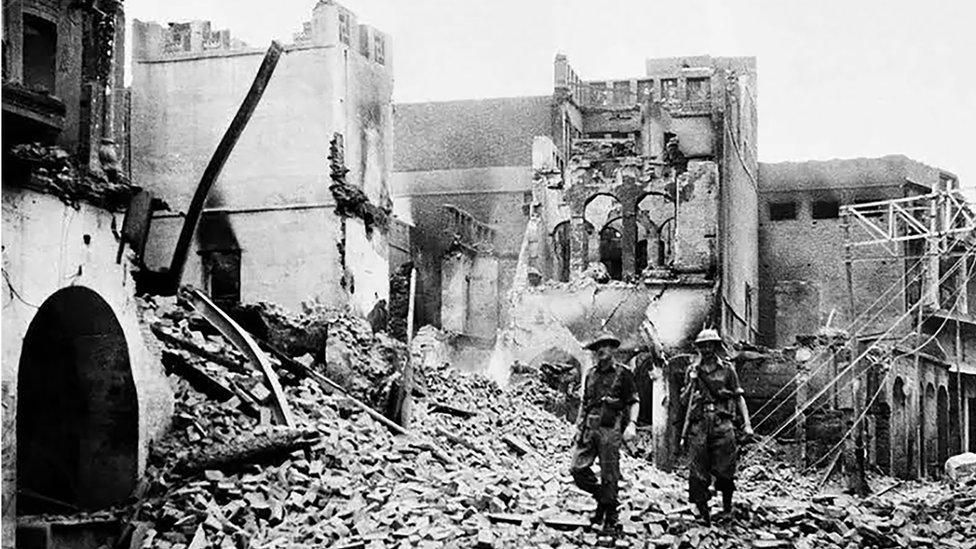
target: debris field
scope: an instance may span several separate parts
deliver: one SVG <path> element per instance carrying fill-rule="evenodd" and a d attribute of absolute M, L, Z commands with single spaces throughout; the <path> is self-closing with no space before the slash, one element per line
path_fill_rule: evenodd
<path fill-rule="evenodd" d="M 820 488 L 822 472 L 801 476 L 771 445 L 747 452 L 740 464 L 735 516 L 705 528 L 692 514 L 680 468 L 677 473 L 661 472 L 630 447 L 622 457 L 621 534 L 609 538 L 589 526 L 592 498 L 575 488 L 568 473 L 573 427 L 532 401 L 544 401 L 547 385 L 531 380 L 505 390 L 479 374 L 460 373 L 449 365 L 417 367 L 410 435 L 395 434 L 354 400 L 381 408 L 386 397 L 363 389 L 395 369 L 377 367 L 380 361 L 406 361 L 406 346 L 381 334 L 373 337 L 365 320 L 326 309 L 307 309 L 300 319 L 275 311 L 258 316 L 275 318 L 277 341 L 268 342 L 297 354 L 290 360 L 273 358 L 298 425 L 294 428 L 272 425 L 265 407 L 269 394 L 258 373 L 248 370 L 242 355 L 175 299 L 146 300 L 142 313 L 157 336 L 172 385 L 177 389 L 174 422 L 169 434 L 154 445 L 144 485 L 128 505 L 107 512 L 131 523 L 132 546 L 170 549 L 316 547 L 976 547 L 976 476 L 955 484 L 904 482 L 886 477 L 872 477 L 875 495 L 859 500 L 840 492 L 840 486 L 829 482 Z M 328 334 L 314 354 L 287 335 L 320 329 Z M 300 371 L 344 372 L 347 395 Z M 261 334 L 275 341 L 275 329 Z"/>

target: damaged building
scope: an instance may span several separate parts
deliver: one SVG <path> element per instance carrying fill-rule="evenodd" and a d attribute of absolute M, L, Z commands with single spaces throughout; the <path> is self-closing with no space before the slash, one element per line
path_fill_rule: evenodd
<path fill-rule="evenodd" d="M 205 204 L 184 280 L 207 290 L 222 305 L 267 300 L 295 310 L 306 300 L 330 306 L 349 306 L 364 315 L 389 301 L 390 274 L 409 261 L 409 228 L 400 226 L 391 231 L 389 175 L 392 158 L 392 48 L 387 34 L 357 21 L 355 14 L 338 3 L 322 0 L 285 50 L 248 124 L 238 140 Z M 250 47 L 203 21 L 163 25 L 134 21 L 133 36 L 132 131 L 133 177 L 169 205 L 170 211 L 155 214 L 146 253 L 146 264 L 157 271 L 167 265 L 198 182 L 262 60 L 263 48 Z M 389 265 L 391 253 L 398 263 Z"/>
<path fill-rule="evenodd" d="M 128 182 L 127 94 L 123 86 L 124 13 L 120 2 L 106 1 L 4 1 L 3 66 L 3 306 L 2 320 L 3 484 L 3 547 L 34 546 L 73 532 L 99 528 L 98 524 L 71 524 L 45 518 L 44 514 L 106 507 L 123 501 L 134 489 L 145 471 L 150 442 L 165 431 L 174 402 L 151 337 L 146 339 L 129 260 L 131 248 L 122 242 L 126 207 L 139 190 Z"/>
<path fill-rule="evenodd" d="M 553 347 L 569 351 L 584 364 L 589 362 L 579 343 L 605 327 L 621 335 L 625 347 L 634 350 L 647 346 L 640 326 L 655 340 L 656 351 L 677 352 L 705 325 L 717 326 L 735 340 L 756 341 L 758 272 L 757 232 L 756 70 L 753 58 L 686 57 L 648 60 L 645 76 L 611 81 L 588 81 L 577 75 L 563 55 L 555 57 L 553 96 L 402 105 L 396 105 L 397 138 L 395 208 L 410 214 L 419 228 L 436 229 L 439 243 L 424 260 L 419 276 L 425 283 L 417 294 L 439 305 L 423 311 L 424 319 L 451 331 L 494 335 L 488 326 L 475 326 L 471 319 L 487 307 L 497 311 L 497 340 L 479 363 L 497 378 L 506 379 L 511 362 L 532 364 Z M 668 382 L 659 374 L 656 398 L 643 394 L 662 438 L 666 423 L 665 404 Z M 479 286 L 479 267 L 486 257 L 499 258 L 497 284 L 488 289 Z M 438 137 L 429 141 L 420 129 L 426 122 Z M 459 230 L 474 224 L 481 231 Z"/>
<path fill-rule="evenodd" d="M 787 360 L 774 359 L 743 365 L 744 376 L 753 382 L 753 405 L 760 410 L 760 429 L 773 434 L 783 424 L 812 452 L 812 462 L 852 424 L 864 423 L 864 441 L 867 461 L 889 474 L 903 478 L 938 477 L 948 456 L 976 449 L 976 373 L 972 353 L 974 310 L 973 208 L 960 193 L 956 175 L 898 155 L 880 158 L 760 164 L 760 330 L 767 345 L 784 349 Z"/>
<path fill-rule="evenodd" d="M 699 299 L 690 298 L 700 312 L 683 319 L 668 337 L 670 346 L 683 344 L 692 326 L 715 321 L 738 339 L 753 340 L 756 332 L 756 221 L 750 213 L 756 204 L 755 60 L 701 57 L 648 60 L 645 77 L 606 82 L 583 82 L 561 55 L 554 63 L 555 84 L 552 96 L 396 105 L 395 209 L 412 218 L 421 232 L 437 242 L 424 249 L 418 294 L 428 305 L 418 311 L 420 323 L 428 322 L 456 332 L 493 337 L 489 324 L 504 327 L 511 318 L 510 290 L 527 276 L 528 268 L 553 281 L 577 280 L 590 266 L 606 268 L 608 279 L 637 280 L 644 273 L 673 285 L 671 275 L 681 272 L 682 285 L 705 288 Z M 478 273 L 462 265 L 485 260 L 459 260 L 451 245 L 462 235 L 449 230 L 458 211 L 495 230 L 490 253 L 499 264 L 497 288 L 478 288 Z M 667 177 L 677 178 L 685 194 L 678 204 L 679 221 L 674 221 L 673 183 Z M 667 143 L 676 137 L 678 168 L 666 168 Z M 478 326 L 466 311 L 483 311 L 487 301 L 491 319 Z M 602 293 L 609 313 L 621 289 Z M 469 242 L 466 253 L 481 259 L 487 252 L 475 254 Z M 683 221 L 680 215 L 681 201 L 687 202 Z M 570 183 L 573 177 L 584 182 L 578 188 Z M 632 304 L 635 311 L 650 304 Z"/>

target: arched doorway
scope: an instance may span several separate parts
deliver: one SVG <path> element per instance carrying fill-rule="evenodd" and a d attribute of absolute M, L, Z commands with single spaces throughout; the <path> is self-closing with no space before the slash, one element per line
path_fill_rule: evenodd
<path fill-rule="evenodd" d="M 938 466 L 937 470 L 941 471 L 943 465 L 949 456 L 949 423 L 948 394 L 945 386 L 939 386 L 937 393 L 936 413 L 937 429 L 937 447 L 936 462 Z"/>
<path fill-rule="evenodd" d="M 30 325 L 24 340 L 18 372 L 17 423 L 17 514 L 32 514 L 64 511 L 66 507 L 52 502 L 63 502 L 80 508 L 99 508 L 119 502 L 130 494 L 137 482 L 138 408 L 124 333 L 110 306 L 95 292 L 87 288 L 75 286 L 57 291 L 43 303 Z"/>
<path fill-rule="evenodd" d="M 599 234 L 599 258 L 606 268 L 611 279 L 616 280 L 622 280 L 623 276 L 622 267 L 622 247 L 621 238 L 622 232 L 618 227 L 611 223 L 603 227 Z M 619 219 L 617 222 L 619 226 Z"/>
<path fill-rule="evenodd" d="M 613 276 L 614 272 L 619 273 L 621 269 L 614 264 L 620 261 L 621 233 L 620 229 L 621 205 L 617 198 L 611 194 L 601 193 L 590 197 L 584 205 L 584 221 L 593 228 L 588 233 L 586 248 L 587 265 L 594 263 L 603 263 L 613 279 L 620 279 L 620 275 Z M 618 227 L 610 226 L 616 219 Z"/>

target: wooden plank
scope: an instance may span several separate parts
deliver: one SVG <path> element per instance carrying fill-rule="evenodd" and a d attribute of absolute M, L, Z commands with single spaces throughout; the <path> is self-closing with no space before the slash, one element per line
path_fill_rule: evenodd
<path fill-rule="evenodd" d="M 532 452 L 533 448 L 521 438 L 511 434 L 507 434 L 502 437 L 502 441 L 506 443 L 518 456 L 522 456 Z"/>
<path fill-rule="evenodd" d="M 275 418 L 280 424 L 290 427 L 295 427 L 295 421 L 279 381 L 269 360 L 249 334 L 199 290 L 192 290 L 189 294 L 189 301 L 196 311 L 211 324 L 246 357 L 255 369 L 262 373 L 265 383 L 269 387 L 272 397 L 271 405 Z"/>

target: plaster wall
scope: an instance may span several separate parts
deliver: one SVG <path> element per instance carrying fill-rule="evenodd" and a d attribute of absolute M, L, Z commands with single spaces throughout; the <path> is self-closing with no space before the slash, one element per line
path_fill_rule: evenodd
<path fill-rule="evenodd" d="M 110 306 L 124 332 L 138 405 L 139 436 L 137 460 L 139 475 L 144 471 L 149 442 L 163 432 L 172 414 L 173 397 L 159 361 L 155 339 L 139 321 L 140 314 L 134 296 L 134 283 L 129 273 L 131 266 L 125 258 L 121 264 L 115 263 L 119 243 L 113 233 L 121 224 L 121 216 L 82 203 L 75 209 L 48 195 L 4 187 L 3 192 L 3 266 L 6 287 L 3 293 L 2 336 L 3 466 L 3 529 L 4 547 L 12 546 L 16 506 L 14 499 L 16 484 L 16 423 L 18 370 L 21 357 L 21 345 L 38 307 L 53 293 L 68 286 L 81 286 L 93 290 Z"/>
<path fill-rule="evenodd" d="M 335 41 L 338 32 L 327 25 L 336 13 L 316 11 L 316 46 L 287 46 L 260 102 L 210 194 L 207 207 L 224 209 L 225 237 L 241 248 L 241 298 L 248 301 L 268 300 L 293 308 L 312 298 L 337 306 L 348 304 L 365 313 L 388 295 L 387 238 L 379 229 L 368 236 L 360 219 L 346 219 L 344 234 L 335 212 L 328 166 L 329 143 L 336 131 L 344 136 L 346 182 L 361 187 L 375 205 L 390 206 L 388 179 L 392 162 L 392 69 L 389 57 L 382 65 Z M 174 211 L 185 211 L 209 159 L 243 99 L 262 60 L 264 49 L 243 49 L 167 57 L 147 46 L 133 64 L 133 169 L 135 180 L 167 201 Z M 155 220 L 147 248 L 148 264 L 156 269 L 168 264 L 182 221 L 164 217 Z M 183 280 L 204 282 L 198 249 L 212 247 L 208 234 L 198 231 Z M 136 22 L 136 34 L 154 25 Z"/>
<path fill-rule="evenodd" d="M 721 144 L 722 158 L 722 173 L 718 248 L 722 270 L 724 313 L 722 321 L 724 332 L 733 339 L 754 342 L 758 339 L 760 283 L 759 276 L 760 251 L 759 247 L 758 136 L 756 73 L 739 74 L 736 87 L 728 92 L 731 96 L 721 124 L 715 125 L 723 134 L 716 137 L 716 142 Z"/>
<path fill-rule="evenodd" d="M 269 301 L 297 311 L 303 302 L 311 300 L 337 307 L 348 305 L 365 315 L 371 310 L 377 299 L 388 299 L 389 288 L 387 262 L 388 244 L 384 235 L 375 229 L 368 238 L 362 221 L 355 218 L 346 218 L 345 271 L 340 246 L 342 236 L 341 219 L 335 215 L 332 206 L 300 210 L 241 212 L 225 217 L 241 249 L 241 300 L 245 302 Z M 150 268 L 159 269 L 169 264 L 183 218 L 157 217 L 152 224 L 150 239 L 156 245 L 147 250 L 146 261 Z M 207 289 L 208 285 L 200 256 L 200 238 L 194 238 L 182 282 Z M 344 272 L 349 274 L 353 283 L 351 287 L 343 287 L 341 280 Z"/>
<path fill-rule="evenodd" d="M 851 311 L 844 259 L 844 231 L 841 218 L 812 219 L 812 202 L 837 198 L 841 204 L 852 202 L 855 196 L 852 191 L 838 191 L 834 193 L 764 193 L 760 202 L 760 286 L 761 330 L 767 343 L 771 345 L 782 344 L 794 334 L 784 333 L 776 323 L 779 316 L 773 307 L 774 292 L 770 291 L 779 280 L 804 280 L 820 286 L 820 308 L 806 313 L 814 315 L 819 325 L 824 325 L 831 312 L 835 312 L 832 326 L 847 327 L 860 314 L 856 328 L 866 334 L 886 331 L 905 312 L 905 295 L 903 287 L 904 266 L 901 260 L 883 258 L 885 250 L 879 247 L 854 249 L 853 258 L 878 257 L 877 261 L 854 261 L 852 272 L 855 311 Z M 772 221 L 769 215 L 769 203 L 793 201 L 797 204 L 797 219 Z M 866 230 L 854 225 L 851 231 L 852 241 L 865 240 L 868 236 Z M 904 319 L 892 333 L 901 336 L 910 326 L 910 322 Z M 894 198 L 900 193 L 894 189 L 886 189 L 887 197 Z"/>

